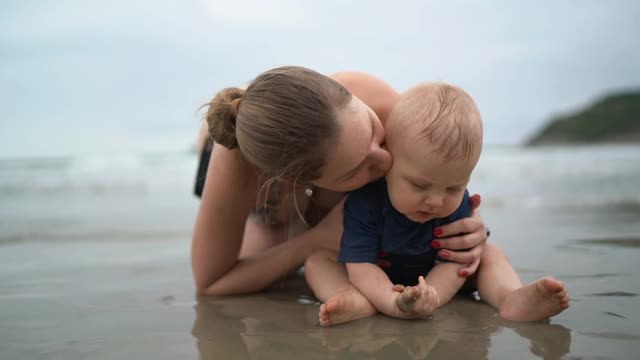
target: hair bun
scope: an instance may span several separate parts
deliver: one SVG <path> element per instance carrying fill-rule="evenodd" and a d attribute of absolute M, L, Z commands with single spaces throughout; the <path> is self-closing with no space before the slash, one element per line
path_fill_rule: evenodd
<path fill-rule="evenodd" d="M 235 87 L 231 88 L 226 88 L 221 91 L 209 102 L 203 106 L 208 108 L 206 115 L 206 120 L 208 124 L 209 133 L 215 142 L 231 149 L 238 147 L 236 135 L 236 122 L 241 99 L 244 94 L 244 90 Z"/>
<path fill-rule="evenodd" d="M 232 114 L 234 118 L 237 118 L 238 109 L 241 101 L 241 97 L 240 97 L 233 99 L 231 102 L 232 110 Z"/>

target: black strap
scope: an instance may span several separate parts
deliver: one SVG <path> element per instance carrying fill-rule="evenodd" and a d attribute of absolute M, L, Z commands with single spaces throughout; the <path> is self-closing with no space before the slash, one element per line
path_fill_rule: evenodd
<path fill-rule="evenodd" d="M 208 167 L 213 147 L 213 141 L 211 138 L 207 138 L 205 145 L 204 145 L 200 156 L 197 174 L 195 179 L 194 194 L 201 199 L 205 183 Z"/>

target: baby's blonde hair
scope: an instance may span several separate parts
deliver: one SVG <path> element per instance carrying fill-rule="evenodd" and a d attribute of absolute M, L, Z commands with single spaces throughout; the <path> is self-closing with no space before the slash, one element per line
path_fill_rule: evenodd
<path fill-rule="evenodd" d="M 458 87 L 444 83 L 422 83 L 404 92 L 389 117 L 387 128 L 387 142 L 405 141 L 411 134 L 406 131 L 419 133 L 421 137 L 435 153 L 442 156 L 444 160 L 460 160 L 478 158 L 481 152 L 483 137 L 482 122 L 480 114 L 474 101 L 466 92 Z"/>

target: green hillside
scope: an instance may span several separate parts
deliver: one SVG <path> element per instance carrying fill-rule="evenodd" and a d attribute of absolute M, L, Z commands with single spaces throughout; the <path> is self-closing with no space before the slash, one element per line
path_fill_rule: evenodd
<path fill-rule="evenodd" d="M 612 143 L 629 142 L 640 143 L 640 91 L 633 91 L 609 96 L 597 101 L 586 110 L 564 116 L 552 118 L 544 128 L 527 142 L 528 145 L 561 144 L 588 143 Z"/>

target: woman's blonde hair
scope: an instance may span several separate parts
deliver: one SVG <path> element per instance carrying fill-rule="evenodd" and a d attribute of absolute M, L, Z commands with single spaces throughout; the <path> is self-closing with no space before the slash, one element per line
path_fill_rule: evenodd
<path fill-rule="evenodd" d="M 339 126 L 337 119 L 338 110 L 346 106 L 351 101 L 351 94 L 342 86 L 331 78 L 306 68 L 287 66 L 272 69 L 261 74 L 251 82 L 245 90 L 236 87 L 223 89 L 211 101 L 203 106 L 207 107 L 206 118 L 210 135 L 215 142 L 230 149 L 239 148 L 246 158 L 268 177 L 283 177 L 306 183 L 318 178 L 325 163 L 326 152 L 331 143 L 337 141 Z"/>

